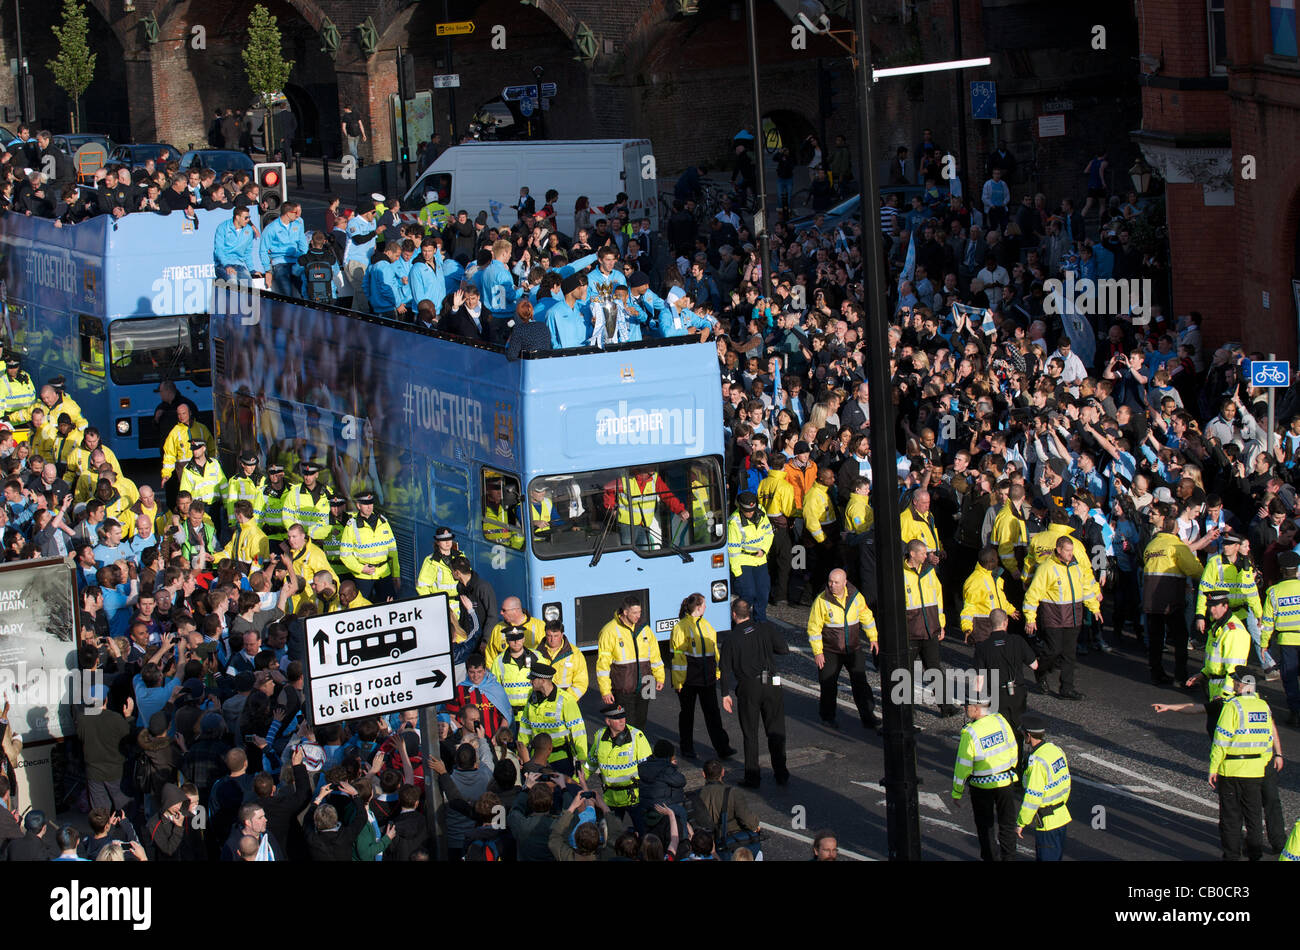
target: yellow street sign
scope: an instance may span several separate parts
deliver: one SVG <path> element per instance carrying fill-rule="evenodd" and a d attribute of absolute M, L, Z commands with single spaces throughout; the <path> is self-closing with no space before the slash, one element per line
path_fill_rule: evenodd
<path fill-rule="evenodd" d="M 473 33 L 475 29 L 475 25 L 473 21 L 459 21 L 455 22 L 439 23 L 436 26 L 436 36 L 468 35 Z"/>

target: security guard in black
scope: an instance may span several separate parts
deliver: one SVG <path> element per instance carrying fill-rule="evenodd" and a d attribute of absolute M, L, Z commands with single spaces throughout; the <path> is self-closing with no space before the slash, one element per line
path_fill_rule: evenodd
<path fill-rule="evenodd" d="M 786 743 L 783 694 L 775 669 L 774 656 L 790 653 L 787 643 L 769 624 L 754 622 L 751 605 L 740 598 L 732 604 L 732 629 L 721 644 L 721 683 L 724 710 L 729 713 L 735 711 L 739 719 L 744 741 L 745 776 L 741 786 L 757 789 L 760 780 L 758 732 L 761 724 L 766 735 L 773 773 L 778 786 L 786 784 L 790 775 L 786 765 Z M 733 708 L 733 691 L 736 698 Z"/>

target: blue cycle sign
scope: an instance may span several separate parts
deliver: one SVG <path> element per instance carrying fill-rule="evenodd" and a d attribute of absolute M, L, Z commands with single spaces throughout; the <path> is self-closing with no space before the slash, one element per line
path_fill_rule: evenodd
<path fill-rule="evenodd" d="M 1251 361 L 1249 372 L 1249 380 L 1251 385 L 1258 388 L 1275 388 L 1288 387 L 1290 383 L 1290 365 L 1288 361 L 1282 360 L 1271 360 L 1267 361 Z"/>

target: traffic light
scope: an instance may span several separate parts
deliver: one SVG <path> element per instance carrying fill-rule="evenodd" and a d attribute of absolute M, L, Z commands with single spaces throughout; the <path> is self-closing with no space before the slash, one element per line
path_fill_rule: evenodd
<path fill-rule="evenodd" d="M 254 180 L 261 190 L 261 206 L 264 210 L 277 212 L 287 198 L 286 166 L 282 161 L 271 163 L 259 163 L 254 166 Z"/>
<path fill-rule="evenodd" d="M 401 56 L 399 62 L 399 77 L 402 94 L 408 99 L 413 98 L 416 90 L 415 69 L 415 57 L 408 53 Z"/>

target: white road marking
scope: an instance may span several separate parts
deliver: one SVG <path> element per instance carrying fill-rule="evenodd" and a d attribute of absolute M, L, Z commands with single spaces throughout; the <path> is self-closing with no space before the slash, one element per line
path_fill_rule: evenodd
<path fill-rule="evenodd" d="M 938 793 L 918 791 L 918 802 L 946 814 L 951 814 L 942 797 Z M 854 780 L 852 783 L 884 794 L 886 790 L 881 784 Z M 884 799 L 877 804 L 885 804 Z"/>
<path fill-rule="evenodd" d="M 1217 825 L 1217 819 L 1169 805 L 1151 798 L 1145 798 L 1126 790 L 1130 786 L 1117 786 L 1109 783 L 1087 779 L 1076 775 L 1071 775 L 1071 782 L 1079 784 L 1099 788 L 1110 793 L 1186 817 L 1196 820 Z"/>
<path fill-rule="evenodd" d="M 1078 751 L 1077 756 L 1127 776 L 1144 782 L 1161 790 L 1190 800 L 1200 805 L 1217 811 L 1218 804 L 1191 793 L 1129 769 L 1103 758 L 1087 752 Z"/>
<path fill-rule="evenodd" d="M 935 818 L 925 814 L 919 815 L 921 821 L 931 824 L 972 837 L 977 837 L 976 832 L 964 827 L 951 822 Z M 1033 856 L 1037 853 L 1022 843 L 1018 842 L 1017 847 L 1018 852 L 1028 855 Z"/>
<path fill-rule="evenodd" d="M 765 822 L 761 822 L 761 828 L 767 831 L 812 845 L 814 838 Z M 838 848 L 838 856 L 847 857 L 853 860 L 864 861 L 878 861 L 879 859 L 867 856 L 842 848 Z"/>

